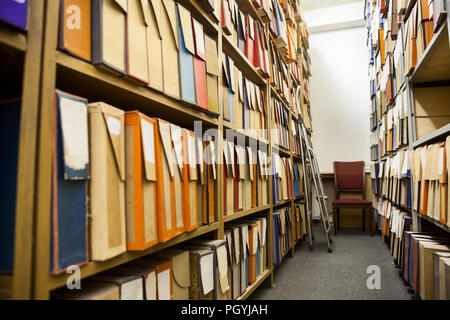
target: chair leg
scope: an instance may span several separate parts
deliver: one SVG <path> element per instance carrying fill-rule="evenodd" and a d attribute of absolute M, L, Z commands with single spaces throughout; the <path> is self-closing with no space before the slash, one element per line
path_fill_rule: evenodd
<path fill-rule="evenodd" d="M 363 209 L 362 218 L 362 230 L 365 231 L 365 217 L 366 211 L 363 207 L 362 211 Z"/>
<path fill-rule="evenodd" d="M 337 230 L 340 230 L 340 209 L 338 208 L 336 208 L 337 220 Z"/>
<path fill-rule="evenodd" d="M 333 222 L 334 226 L 334 233 L 336 237 L 337 234 L 337 212 L 336 214 L 337 209 L 335 208 L 333 208 L 333 216 L 334 224 Z"/>

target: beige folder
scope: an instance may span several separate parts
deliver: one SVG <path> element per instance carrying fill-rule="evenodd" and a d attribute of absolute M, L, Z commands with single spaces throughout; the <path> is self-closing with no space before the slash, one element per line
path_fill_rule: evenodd
<path fill-rule="evenodd" d="M 148 52 L 147 33 L 149 21 L 149 6 L 148 1 L 135 0 L 133 1 L 128 1 L 127 24 L 127 76 L 131 79 L 146 84 L 149 82 L 148 61 Z"/>
<path fill-rule="evenodd" d="M 162 52 L 162 17 L 164 13 L 163 10 L 162 0 L 150 0 L 148 7 L 149 12 L 148 16 L 147 40 L 148 54 L 148 69 L 149 87 L 158 91 L 163 92 L 163 75 Z"/>
<path fill-rule="evenodd" d="M 93 64 L 118 74 L 124 74 L 126 71 L 126 16 L 128 8 L 126 0 L 107 0 L 103 1 L 96 1 L 92 8 L 92 29 L 93 33 L 92 40 L 92 60 Z"/>
<path fill-rule="evenodd" d="M 450 300 L 450 258 L 445 257 L 443 257 L 439 259 L 439 279 L 440 299 L 443 300 Z"/>
<path fill-rule="evenodd" d="M 162 0 L 163 7 L 161 15 L 161 21 L 160 28 L 162 39 L 162 57 L 164 90 L 164 94 L 180 100 L 179 70 L 178 57 L 179 42 L 178 44 L 176 13 L 175 2 L 172 0 Z"/>
<path fill-rule="evenodd" d="M 189 288 L 191 284 L 190 279 L 190 268 L 189 251 L 175 248 L 171 248 L 158 253 L 156 256 L 172 261 L 172 268 L 173 296 L 173 300 L 189 300 Z"/>
<path fill-rule="evenodd" d="M 206 63 L 207 77 L 207 85 L 208 101 L 209 111 L 215 114 L 219 114 L 218 91 L 218 79 L 220 74 L 219 61 L 217 49 L 217 45 L 216 41 L 212 38 L 206 35 L 205 38 Z"/>
<path fill-rule="evenodd" d="M 122 275 L 102 274 L 98 274 L 89 278 L 87 281 L 91 282 L 108 284 L 112 284 L 116 286 L 119 290 L 120 300 L 143 300 L 143 292 L 144 294 L 143 283 L 141 277 L 137 275 Z"/>
<path fill-rule="evenodd" d="M 226 170 L 226 215 L 233 214 L 234 212 L 234 177 L 235 173 L 234 164 L 234 147 L 233 142 L 227 141 L 224 145 L 224 149 Z"/>
<path fill-rule="evenodd" d="M 420 281 L 420 295 L 423 300 L 434 300 L 434 292 L 433 269 L 433 253 L 438 252 L 450 252 L 450 248 L 449 246 L 433 243 L 419 242 L 419 267 L 420 273 L 419 277 Z"/>
<path fill-rule="evenodd" d="M 114 284 L 109 283 L 91 282 L 87 281 L 82 283 L 82 286 L 80 290 L 71 290 L 66 287 L 57 290 L 51 293 L 51 300 L 119 300 L 119 287 Z"/>
<path fill-rule="evenodd" d="M 89 223 L 90 237 L 90 259 L 96 261 L 104 261 L 125 252 L 126 248 L 125 209 L 125 193 L 124 189 L 125 173 L 125 138 L 124 111 L 101 102 L 88 104 L 89 120 L 89 136 L 91 163 L 89 194 L 89 201 L 90 219 Z"/>

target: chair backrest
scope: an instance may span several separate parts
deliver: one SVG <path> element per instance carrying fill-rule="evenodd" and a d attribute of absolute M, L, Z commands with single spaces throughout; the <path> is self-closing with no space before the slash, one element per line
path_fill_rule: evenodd
<path fill-rule="evenodd" d="M 365 199 L 365 176 L 364 171 L 365 165 L 364 161 L 348 162 L 342 162 L 336 161 L 333 163 L 334 167 L 334 175 L 335 183 L 336 199 L 338 199 L 340 193 L 345 192 L 358 193 L 362 193 L 363 199 Z"/>

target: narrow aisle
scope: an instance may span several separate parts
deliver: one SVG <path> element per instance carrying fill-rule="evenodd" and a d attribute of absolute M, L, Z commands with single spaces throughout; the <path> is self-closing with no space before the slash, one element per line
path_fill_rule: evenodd
<path fill-rule="evenodd" d="M 275 288 L 271 289 L 261 287 L 249 298 L 253 300 L 267 299 L 271 300 L 348 299 L 361 299 L 365 300 L 376 299 L 411 299 L 411 295 L 407 293 L 407 288 L 403 283 L 397 270 L 392 263 L 392 256 L 379 235 L 370 238 L 367 232 L 357 231 L 340 231 L 337 237 L 333 237 L 333 253 L 328 253 L 322 229 L 315 227 L 315 234 L 316 238 L 314 251 L 310 252 L 306 241 L 299 244 L 296 249 L 295 258 L 286 257 L 281 266 L 275 269 Z M 367 268 L 372 265 L 380 266 L 381 275 L 381 288 L 371 290 L 367 289 L 367 280 L 371 274 L 367 274 Z"/>

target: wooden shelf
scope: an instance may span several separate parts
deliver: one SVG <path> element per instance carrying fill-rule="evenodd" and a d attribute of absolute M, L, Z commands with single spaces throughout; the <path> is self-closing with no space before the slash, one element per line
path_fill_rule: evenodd
<path fill-rule="evenodd" d="M 438 129 L 426 136 L 420 139 L 413 143 L 413 148 L 417 148 L 419 147 L 427 144 L 436 142 L 446 138 L 450 133 L 450 124 L 448 124 Z"/>
<path fill-rule="evenodd" d="M 25 52 L 27 48 L 27 39 L 26 35 L 23 34 L 12 30 L 3 25 L 0 25 L 0 46 L 6 47 L 6 48 L 14 50 L 14 51 Z"/>
<path fill-rule="evenodd" d="M 208 233 L 218 230 L 219 226 L 218 222 L 209 225 L 203 226 L 191 232 L 187 232 L 164 243 L 158 244 L 144 251 L 128 251 L 118 256 L 104 262 L 94 262 L 92 261 L 80 268 L 80 271 L 82 279 L 89 277 L 101 272 L 131 261 L 156 252 L 181 243 Z M 50 289 L 55 289 L 64 286 L 66 283 L 67 279 L 71 274 L 64 273 L 56 276 L 52 275 L 49 277 L 50 283 L 49 282 Z"/>
<path fill-rule="evenodd" d="M 287 199 L 285 200 L 279 201 L 279 202 L 274 204 L 273 206 L 274 208 L 283 206 L 290 203 L 292 199 Z"/>
<path fill-rule="evenodd" d="M 231 36 L 223 35 L 222 40 L 222 45 L 223 53 L 234 61 L 235 66 L 241 71 L 244 77 L 248 79 L 252 82 L 260 86 L 266 86 L 266 81 L 254 67 L 242 51 L 236 47 L 232 40 Z"/>
<path fill-rule="evenodd" d="M 290 151 L 287 149 L 279 145 L 272 145 L 272 149 L 278 151 L 278 153 L 282 156 L 290 157 Z"/>
<path fill-rule="evenodd" d="M 446 225 L 441 222 L 434 219 L 426 215 L 423 215 L 419 213 L 414 210 L 414 211 L 419 218 L 426 220 L 438 227 L 447 232 L 450 232 L 450 227 Z"/>
<path fill-rule="evenodd" d="M 238 5 L 239 9 L 244 13 L 247 13 L 251 15 L 253 19 L 259 20 L 258 21 L 262 24 L 264 24 L 256 9 L 250 0 L 235 0 Z"/>
<path fill-rule="evenodd" d="M 190 11 L 192 17 L 202 24 L 205 32 L 209 35 L 217 35 L 219 32 L 219 26 L 215 23 L 210 15 L 206 13 L 197 1 L 181 0 L 177 0 L 180 4 Z"/>
<path fill-rule="evenodd" d="M 288 112 L 290 108 L 288 101 L 278 93 L 272 85 L 271 86 L 271 93 L 272 97 L 275 97 L 278 101 L 282 103 L 283 106 Z"/>
<path fill-rule="evenodd" d="M 450 81 L 450 52 L 448 30 L 447 23 L 443 23 L 435 34 L 433 38 L 418 62 L 410 79 L 411 82 L 414 87 L 433 82 L 441 82 Z"/>
<path fill-rule="evenodd" d="M 224 223 L 225 223 L 236 220 L 241 218 L 246 217 L 253 214 L 262 212 L 270 209 L 272 205 L 268 204 L 261 207 L 253 208 L 251 209 L 238 212 L 225 216 L 224 217 Z"/>
<path fill-rule="evenodd" d="M 218 127 L 218 120 L 204 113 L 184 104 L 177 100 L 164 95 L 156 91 L 131 81 L 126 78 L 117 76 L 107 71 L 73 57 L 65 53 L 57 51 L 57 88 L 73 94 L 82 96 L 88 98 L 89 102 L 102 101 L 124 110 L 139 110 L 149 116 L 159 117 L 164 119 L 168 119 L 175 124 L 182 126 L 188 129 L 193 129 L 194 121 L 198 120 L 202 121 L 203 126 L 210 127 Z"/>
<path fill-rule="evenodd" d="M 273 271 L 272 268 L 266 270 L 257 278 L 255 283 L 247 288 L 245 292 L 241 296 L 236 299 L 238 300 L 245 300 L 259 287 L 272 272 Z"/>

